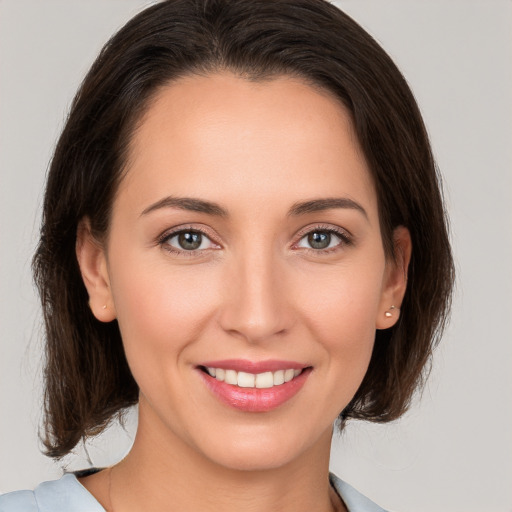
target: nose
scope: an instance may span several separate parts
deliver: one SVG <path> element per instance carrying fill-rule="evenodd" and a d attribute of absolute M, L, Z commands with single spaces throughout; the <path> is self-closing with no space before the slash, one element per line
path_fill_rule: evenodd
<path fill-rule="evenodd" d="M 224 286 L 224 298 L 219 320 L 222 328 L 232 335 L 238 336 L 252 343 L 263 343 L 289 331 L 293 323 L 293 311 L 283 265 L 270 251 L 253 252 L 245 257 L 239 257 L 230 262 L 229 267 L 226 272 Z"/>

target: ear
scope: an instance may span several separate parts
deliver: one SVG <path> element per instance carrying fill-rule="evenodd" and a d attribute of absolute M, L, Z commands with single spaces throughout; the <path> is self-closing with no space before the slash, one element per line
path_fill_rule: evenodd
<path fill-rule="evenodd" d="M 393 231 L 394 254 L 394 258 L 389 258 L 386 264 L 386 269 L 377 319 L 376 324 L 376 329 L 386 329 L 395 325 L 399 318 L 402 301 L 406 291 L 408 268 L 410 262 L 412 249 L 412 244 L 409 230 L 403 226 L 399 226 Z"/>
<path fill-rule="evenodd" d="M 102 244 L 94 237 L 91 231 L 90 222 L 88 218 L 84 218 L 79 223 L 77 230 L 76 253 L 83 281 L 88 292 L 89 298 L 89 305 L 92 312 L 99 321 L 105 322 L 109 322 L 115 319 L 116 315 L 110 285 L 106 254 Z"/>

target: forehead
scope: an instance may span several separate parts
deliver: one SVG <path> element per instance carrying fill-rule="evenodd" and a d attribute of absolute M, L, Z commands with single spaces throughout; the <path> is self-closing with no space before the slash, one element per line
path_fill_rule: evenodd
<path fill-rule="evenodd" d="M 235 196 L 242 198 L 248 193 L 265 201 L 276 196 L 276 187 L 283 201 L 295 194 L 301 200 L 309 196 L 326 197 L 336 194 L 365 196 L 365 202 L 375 202 L 373 184 L 347 109 L 331 94 L 295 78 L 281 77 L 263 81 L 252 81 L 226 73 L 205 76 L 187 76 L 164 87 L 156 94 L 139 124 L 130 144 L 129 164 L 119 192 L 131 188 L 152 201 L 157 193 L 202 197 L 219 201 L 231 199 Z"/>

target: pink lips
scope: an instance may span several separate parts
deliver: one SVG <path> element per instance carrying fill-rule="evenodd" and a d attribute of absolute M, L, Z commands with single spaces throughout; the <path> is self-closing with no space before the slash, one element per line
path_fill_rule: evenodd
<path fill-rule="evenodd" d="M 271 388 L 243 388 L 220 381 L 199 369 L 199 373 L 209 390 L 222 402 L 229 406 L 244 412 L 267 412 L 280 406 L 297 394 L 304 384 L 309 376 L 311 368 L 297 362 L 270 360 L 258 362 L 253 362 L 245 360 L 206 361 L 199 366 L 204 367 L 220 368 L 256 374 L 261 373 L 289 369 L 303 370 L 301 374 L 289 381 Z"/>
<path fill-rule="evenodd" d="M 307 366 L 294 361 L 270 360 L 256 362 L 238 359 L 229 359 L 231 360 L 210 361 L 201 363 L 201 366 L 235 370 L 236 372 L 241 371 L 255 374 L 270 371 L 274 372 L 283 369 L 296 369 L 301 370 Z"/>

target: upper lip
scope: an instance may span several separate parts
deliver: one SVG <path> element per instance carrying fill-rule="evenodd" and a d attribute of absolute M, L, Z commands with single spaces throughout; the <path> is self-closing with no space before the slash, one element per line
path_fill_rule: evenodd
<path fill-rule="evenodd" d="M 198 366 L 202 367 L 219 368 L 227 370 L 234 370 L 238 372 L 243 372 L 257 374 L 267 372 L 274 372 L 279 370 L 294 369 L 301 370 L 309 366 L 295 361 L 275 360 L 252 361 L 241 359 L 229 359 L 227 360 L 220 360 L 203 362 Z"/>

